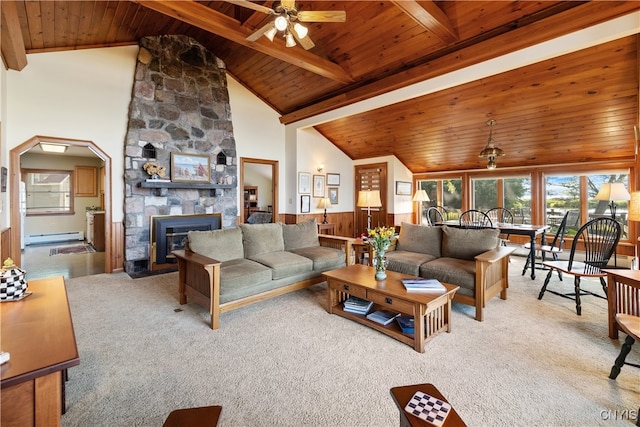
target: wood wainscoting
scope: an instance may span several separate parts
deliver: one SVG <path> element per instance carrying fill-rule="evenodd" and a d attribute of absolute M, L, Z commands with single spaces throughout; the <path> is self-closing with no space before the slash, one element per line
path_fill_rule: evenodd
<path fill-rule="evenodd" d="M 0 263 L 4 262 L 7 258 L 11 257 L 12 250 L 11 232 L 11 228 L 5 228 L 0 233 Z"/>
<path fill-rule="evenodd" d="M 124 270 L 124 251 L 125 237 L 124 224 L 121 222 L 113 222 L 111 228 L 111 250 L 109 255 L 111 260 L 112 271 L 115 272 Z"/>

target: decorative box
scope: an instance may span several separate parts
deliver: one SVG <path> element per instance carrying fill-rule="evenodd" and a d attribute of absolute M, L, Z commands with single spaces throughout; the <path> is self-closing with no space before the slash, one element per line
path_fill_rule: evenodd
<path fill-rule="evenodd" d="M 4 261 L 3 266 L 0 270 L 0 300 L 14 300 L 22 298 L 26 291 L 28 286 L 25 277 L 26 272 L 15 265 L 11 258 L 8 258 Z"/>

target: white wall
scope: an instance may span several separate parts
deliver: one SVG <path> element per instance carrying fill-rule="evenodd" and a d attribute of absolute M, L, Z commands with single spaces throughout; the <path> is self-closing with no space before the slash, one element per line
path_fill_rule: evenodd
<path fill-rule="evenodd" d="M 0 64 L 0 147 L 0 166 L 6 167 L 8 168 L 9 159 L 7 147 L 6 131 L 7 125 L 6 112 L 7 110 L 6 105 L 7 72 L 4 66 Z M 9 227 L 10 223 L 9 202 L 8 180 L 9 176 L 7 174 L 7 192 L 3 193 L 0 193 L 0 230 L 2 230 Z"/>
<path fill-rule="evenodd" d="M 28 65 L 21 71 L 7 71 L 7 84 L 6 144 L 2 148 L 2 157 L 7 156 L 9 150 L 21 144 L 35 135 L 39 135 L 92 141 L 112 158 L 112 221 L 123 222 L 124 185 L 123 174 L 123 151 L 128 119 L 128 113 L 138 46 L 120 47 L 34 54 L 27 55 Z"/>

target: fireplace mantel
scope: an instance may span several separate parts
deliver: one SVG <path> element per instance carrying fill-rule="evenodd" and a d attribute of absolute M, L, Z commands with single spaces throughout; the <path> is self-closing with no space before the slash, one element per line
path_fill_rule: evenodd
<path fill-rule="evenodd" d="M 223 184 L 201 183 L 168 182 L 166 181 L 155 182 L 151 181 L 144 181 L 139 183 L 140 188 L 148 188 L 155 189 L 161 191 L 164 189 L 188 189 L 205 190 L 209 190 L 213 191 L 219 189 L 234 189 L 236 185 L 232 184 Z"/>

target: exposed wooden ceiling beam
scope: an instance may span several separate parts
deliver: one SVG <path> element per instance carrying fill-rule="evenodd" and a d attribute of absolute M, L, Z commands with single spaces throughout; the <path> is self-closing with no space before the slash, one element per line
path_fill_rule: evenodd
<path fill-rule="evenodd" d="M 443 41 L 447 45 L 455 42 L 459 40 L 458 34 L 446 15 L 436 4 L 431 1 L 423 1 L 420 3 L 414 0 L 392 0 L 391 2 L 427 30 L 431 32 Z"/>
<path fill-rule="evenodd" d="M 240 25 L 239 21 L 194 1 L 183 1 L 179 0 L 169 1 L 143 0 L 133 0 L 143 6 L 155 11 L 179 20 L 270 56 L 332 80 L 344 83 L 349 83 L 353 81 L 346 71 L 338 65 L 300 48 L 286 48 L 282 45 L 271 42 L 264 37 L 252 42 L 245 40 L 253 31 Z"/>
<path fill-rule="evenodd" d="M 15 2 L 3 2 L 0 6 L 1 21 L 0 48 L 3 59 L 7 68 L 19 71 L 26 67 L 27 63 L 27 58 L 16 6 Z"/>

